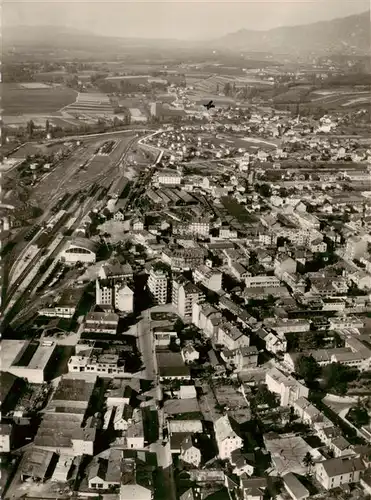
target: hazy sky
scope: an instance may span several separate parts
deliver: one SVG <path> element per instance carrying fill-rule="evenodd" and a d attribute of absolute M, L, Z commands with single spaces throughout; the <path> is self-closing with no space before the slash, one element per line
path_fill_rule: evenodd
<path fill-rule="evenodd" d="M 279 26 L 302 24 L 341 17 L 365 11 L 371 6 L 369 0 L 262 0 L 257 1 L 243 0 L 238 2 L 214 0 L 185 0 L 149 1 L 137 0 L 133 1 L 121 0 L 111 1 L 79 0 L 67 0 L 62 2 L 54 0 L 42 0 L 38 2 L 27 0 L 3 0 L 3 26 L 26 25 L 61 25 L 89 31 L 97 34 L 130 37 L 196 39 L 203 39 L 217 37 L 243 28 L 256 29 L 267 29 Z"/>

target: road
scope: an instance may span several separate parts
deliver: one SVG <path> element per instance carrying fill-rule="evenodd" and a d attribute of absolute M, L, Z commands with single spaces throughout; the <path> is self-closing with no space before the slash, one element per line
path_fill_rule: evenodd
<path fill-rule="evenodd" d="M 156 362 L 154 346 L 153 337 L 150 327 L 149 313 L 146 311 L 143 315 L 143 319 L 135 325 L 136 329 L 136 336 L 138 344 L 138 347 L 141 353 L 144 369 L 142 372 L 143 378 L 150 380 L 154 380 L 156 383 L 157 377 L 157 366 Z"/>

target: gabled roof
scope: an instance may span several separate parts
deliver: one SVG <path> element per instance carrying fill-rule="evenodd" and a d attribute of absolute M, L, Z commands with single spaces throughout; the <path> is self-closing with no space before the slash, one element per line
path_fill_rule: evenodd
<path fill-rule="evenodd" d="M 229 438 L 234 438 L 239 436 L 237 434 L 233 429 L 229 419 L 227 415 L 226 415 L 222 417 L 221 417 L 214 423 L 215 435 L 217 440 L 219 441 L 223 441 Z"/>
<path fill-rule="evenodd" d="M 318 465 L 322 465 L 328 477 L 334 477 L 356 471 L 362 471 L 366 469 L 366 468 L 361 458 L 347 457 L 340 457 L 332 459 L 326 460 Z"/>

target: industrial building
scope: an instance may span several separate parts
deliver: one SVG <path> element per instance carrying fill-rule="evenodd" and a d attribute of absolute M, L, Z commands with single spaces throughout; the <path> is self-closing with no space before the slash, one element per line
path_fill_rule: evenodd
<path fill-rule="evenodd" d="M 5 362 L 2 366 L 2 369 L 17 377 L 25 379 L 30 383 L 40 384 L 43 383 L 51 378 L 55 365 L 55 351 L 56 347 L 55 343 L 48 342 L 42 343 L 27 341 L 22 342 L 9 340 L 2 341 L 2 355 L 5 354 L 4 358 Z"/>

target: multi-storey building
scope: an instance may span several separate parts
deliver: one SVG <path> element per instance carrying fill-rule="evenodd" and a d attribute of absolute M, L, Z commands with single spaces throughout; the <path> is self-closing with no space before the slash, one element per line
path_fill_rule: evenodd
<path fill-rule="evenodd" d="M 193 278 L 196 283 L 200 282 L 204 286 L 210 290 L 217 292 L 222 289 L 222 272 L 217 269 L 211 268 L 205 265 L 198 266 L 193 272 Z"/>
<path fill-rule="evenodd" d="M 126 312 L 128 313 L 133 312 L 134 306 L 134 292 L 124 281 L 110 280 L 106 280 L 96 279 L 96 304 L 99 305 L 109 306 L 121 312 Z"/>
<path fill-rule="evenodd" d="M 166 270 L 152 268 L 149 275 L 148 282 L 148 288 L 154 300 L 160 304 L 166 304 L 168 295 L 168 279 Z"/>
<path fill-rule="evenodd" d="M 276 368 L 273 368 L 266 373 L 266 384 L 269 390 L 279 395 L 280 399 L 280 406 L 288 406 L 292 405 L 295 401 L 301 397 L 307 398 L 309 393 L 308 388 L 298 381 L 292 377 L 284 375 L 281 371 Z"/>
<path fill-rule="evenodd" d="M 265 287 L 263 288 L 272 287 L 279 287 L 280 285 L 280 280 L 275 276 L 271 276 L 262 275 L 258 276 L 252 276 L 245 278 L 245 283 L 247 288 L 260 287 Z"/>
<path fill-rule="evenodd" d="M 205 251 L 201 248 L 182 248 L 173 250 L 169 249 L 164 250 L 161 257 L 163 261 L 171 265 L 172 269 L 177 270 L 184 270 L 191 269 L 200 265 L 204 263 Z"/>
<path fill-rule="evenodd" d="M 203 301 L 203 294 L 199 288 L 188 280 L 183 276 L 183 275 L 179 275 L 173 279 L 172 286 L 172 304 L 176 307 L 178 312 L 181 317 L 185 320 L 191 321 L 192 317 L 193 305 L 199 303 Z"/>

